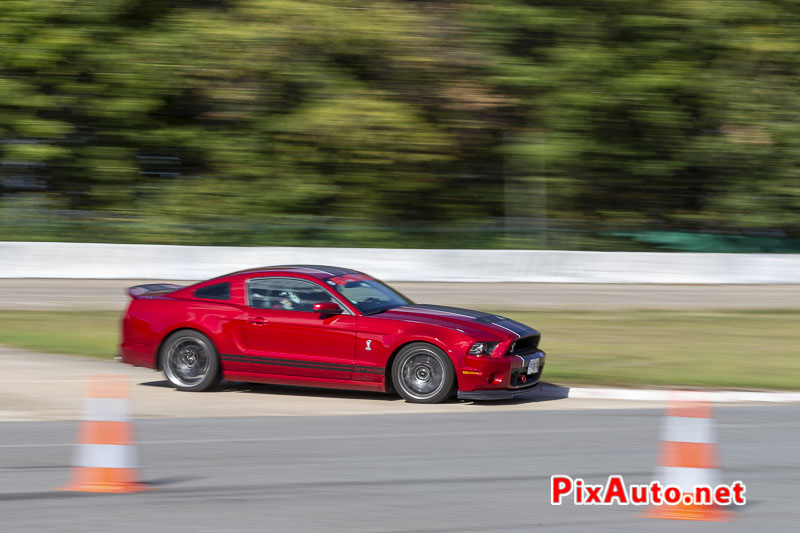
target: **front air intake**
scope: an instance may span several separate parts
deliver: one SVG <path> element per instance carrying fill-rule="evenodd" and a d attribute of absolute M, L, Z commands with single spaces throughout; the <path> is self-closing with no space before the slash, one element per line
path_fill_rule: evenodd
<path fill-rule="evenodd" d="M 520 355 L 526 353 L 532 352 L 537 350 L 540 338 L 540 334 L 536 334 L 519 338 L 514 342 L 511 345 L 507 354 L 514 355 Z"/>

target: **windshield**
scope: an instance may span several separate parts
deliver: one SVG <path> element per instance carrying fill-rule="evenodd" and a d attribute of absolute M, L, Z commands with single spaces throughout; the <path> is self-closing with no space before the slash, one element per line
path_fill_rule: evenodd
<path fill-rule="evenodd" d="M 327 279 L 326 282 L 364 314 L 373 314 L 397 307 L 411 304 L 411 301 L 383 283 L 379 281 L 362 274 L 348 274 Z"/>

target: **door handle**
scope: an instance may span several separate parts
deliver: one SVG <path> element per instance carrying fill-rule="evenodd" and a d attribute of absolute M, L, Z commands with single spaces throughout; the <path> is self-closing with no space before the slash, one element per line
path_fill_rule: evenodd
<path fill-rule="evenodd" d="M 261 317 L 252 317 L 248 319 L 248 322 L 254 325 L 264 325 L 268 323 L 268 319 Z"/>

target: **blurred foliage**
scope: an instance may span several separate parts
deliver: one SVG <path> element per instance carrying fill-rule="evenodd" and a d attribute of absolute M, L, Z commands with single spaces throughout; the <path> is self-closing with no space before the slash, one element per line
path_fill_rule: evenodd
<path fill-rule="evenodd" d="M 757 249 L 782 250 L 767 243 L 800 237 L 800 10 L 789 0 L 582 0 L 564 1 L 236 0 L 2 0 L 0 16 L 0 239 L 59 240 L 252 245 L 273 244 L 610 249 L 675 248 L 680 239 L 629 238 L 644 231 L 767 236 Z"/>

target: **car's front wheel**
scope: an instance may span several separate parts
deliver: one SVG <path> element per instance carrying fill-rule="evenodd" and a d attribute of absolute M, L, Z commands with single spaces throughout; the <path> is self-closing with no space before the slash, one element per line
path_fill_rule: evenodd
<path fill-rule="evenodd" d="M 421 403 L 440 403 L 451 396 L 456 382 L 455 371 L 451 362 L 445 353 L 437 347 L 423 342 L 416 342 L 403 347 L 394 360 L 392 367 L 392 380 L 395 388 L 403 398 L 410 402 Z"/>
<path fill-rule="evenodd" d="M 214 388 L 219 382 L 220 376 L 219 361 L 215 347 L 209 338 L 201 333 L 193 330 L 181 330 L 170 335 L 164 343 L 161 350 L 161 361 L 163 370 L 166 377 L 178 390 L 189 391 L 205 391 Z"/>

